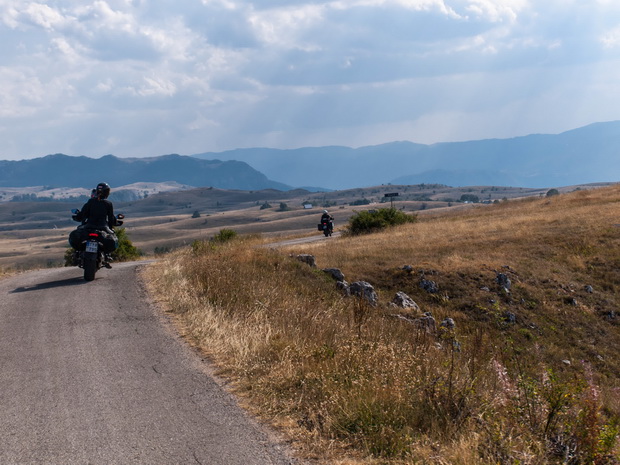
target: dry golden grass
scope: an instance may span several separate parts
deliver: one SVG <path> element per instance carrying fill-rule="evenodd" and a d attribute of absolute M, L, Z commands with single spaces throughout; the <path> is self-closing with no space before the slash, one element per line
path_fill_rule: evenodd
<path fill-rule="evenodd" d="M 422 215 L 419 222 L 382 233 L 297 246 L 278 251 L 256 246 L 265 241 L 247 238 L 225 244 L 197 243 L 148 269 L 150 287 L 176 315 L 188 339 L 201 348 L 228 377 L 251 410 L 285 429 L 303 454 L 324 463 L 441 464 L 521 464 L 540 465 L 568 463 L 618 464 L 618 427 L 620 419 L 620 333 L 617 313 L 620 281 L 620 230 L 617 226 L 620 197 L 620 186 L 553 197 L 506 202 L 496 206 Z M 320 268 L 340 267 L 348 281 L 365 280 L 376 286 L 380 302 L 377 308 L 338 292 L 331 278 L 289 256 L 312 252 Z M 397 290 L 407 292 L 421 307 L 420 313 L 400 311 L 388 305 Z M 431 312 L 438 323 L 436 331 L 427 331 L 396 315 L 412 318 L 422 317 L 422 312 Z M 513 283 L 509 293 L 504 292 L 495 281 L 497 271 L 506 274 Z M 421 277 L 437 282 L 440 292 L 431 295 L 420 287 Z M 457 322 L 453 331 L 438 325 L 447 316 Z M 411 264 L 413 273 L 401 269 Z"/>
<path fill-rule="evenodd" d="M 4 267 L 0 267 L 0 279 L 2 279 L 4 278 L 12 275 L 15 274 L 15 270 L 8 268 Z"/>

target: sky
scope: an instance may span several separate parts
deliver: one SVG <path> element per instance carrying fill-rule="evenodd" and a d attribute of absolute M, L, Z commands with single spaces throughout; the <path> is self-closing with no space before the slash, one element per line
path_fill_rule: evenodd
<path fill-rule="evenodd" d="M 290 148 L 333 145 L 356 147 L 406 140 L 425 144 L 493 138 L 507 138 L 536 133 L 555 134 L 592 123 L 620 119 L 620 2 L 616 0 L 263 0 L 259 2 L 232 0 L 0 0 L 0 159 L 17 160 L 59 153 L 71 155 L 136 157 L 211 152 L 250 147 Z"/>

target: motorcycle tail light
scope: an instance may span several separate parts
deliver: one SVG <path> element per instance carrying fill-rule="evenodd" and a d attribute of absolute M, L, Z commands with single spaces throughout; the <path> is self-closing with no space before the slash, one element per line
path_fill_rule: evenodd
<path fill-rule="evenodd" d="M 98 237 L 100 236 L 96 233 L 89 233 L 89 237 Z"/>

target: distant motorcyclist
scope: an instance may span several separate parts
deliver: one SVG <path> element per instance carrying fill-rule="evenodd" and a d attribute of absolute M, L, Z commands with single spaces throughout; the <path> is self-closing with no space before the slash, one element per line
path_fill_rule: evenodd
<path fill-rule="evenodd" d="M 319 230 L 322 230 L 326 237 L 331 236 L 333 231 L 333 223 L 334 217 L 329 214 L 328 210 L 324 210 L 321 217 L 321 221 L 319 225 Z"/>
<path fill-rule="evenodd" d="M 107 255 L 116 249 L 118 243 L 118 239 L 111 228 L 117 225 L 117 220 L 114 214 L 114 210 L 112 202 L 108 199 L 111 189 L 107 183 L 103 182 L 98 184 L 91 197 L 77 213 L 71 218 L 82 223 L 77 229 L 70 234 L 69 239 L 70 246 L 79 251 L 83 249 L 83 242 L 89 230 L 97 230 L 103 232 L 103 238 L 104 250 Z"/>

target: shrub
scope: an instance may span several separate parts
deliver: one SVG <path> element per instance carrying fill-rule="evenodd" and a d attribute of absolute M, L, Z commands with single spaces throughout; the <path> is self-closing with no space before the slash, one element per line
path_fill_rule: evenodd
<path fill-rule="evenodd" d="M 468 202 L 477 203 L 479 202 L 479 198 L 477 195 L 473 194 L 464 194 L 460 197 L 460 201 L 463 202 Z"/>
<path fill-rule="evenodd" d="M 237 232 L 231 229 L 222 229 L 218 234 L 213 237 L 213 241 L 222 243 L 230 241 L 236 238 L 237 236 Z"/>
<path fill-rule="evenodd" d="M 556 196 L 559 195 L 559 191 L 557 189 L 553 188 L 553 189 L 548 190 L 546 194 L 546 197 Z"/>
<path fill-rule="evenodd" d="M 126 232 L 126 228 L 120 228 L 115 230 L 115 233 L 118 239 L 118 248 L 111 254 L 113 259 L 120 262 L 134 260 L 138 258 L 144 254 L 141 251 L 133 245 Z"/>
<path fill-rule="evenodd" d="M 417 216 L 405 213 L 399 210 L 392 208 L 383 208 L 378 210 L 358 212 L 349 219 L 349 224 L 346 233 L 354 235 L 370 233 L 382 230 L 388 227 L 410 223 L 417 221 Z"/>
<path fill-rule="evenodd" d="M 260 206 L 260 210 L 262 210 L 272 208 L 271 204 L 267 203 L 269 202 L 265 202 Z"/>
<path fill-rule="evenodd" d="M 154 248 L 154 254 L 157 255 L 163 255 L 167 254 L 171 252 L 171 248 L 167 246 L 158 246 Z"/>

